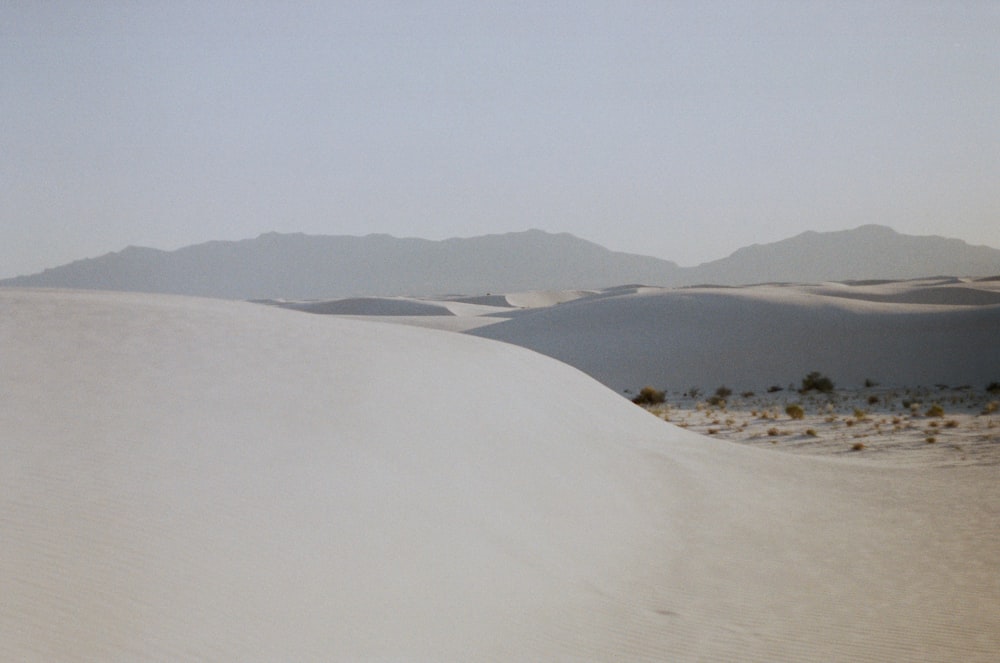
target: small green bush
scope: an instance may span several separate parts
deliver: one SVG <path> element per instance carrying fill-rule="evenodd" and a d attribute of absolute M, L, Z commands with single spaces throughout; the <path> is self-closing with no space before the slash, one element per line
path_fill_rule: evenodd
<path fill-rule="evenodd" d="M 789 417 L 793 419 L 804 419 L 804 409 L 798 404 L 793 403 L 786 406 L 785 410 Z"/>
<path fill-rule="evenodd" d="M 834 385 L 832 381 L 827 377 L 816 371 L 812 371 L 802 381 L 802 385 L 800 391 L 804 393 L 815 390 L 824 393 L 829 393 L 833 391 Z"/>
<path fill-rule="evenodd" d="M 925 416 L 932 417 L 944 417 L 944 409 L 938 404 L 934 404 L 926 411 Z"/>
<path fill-rule="evenodd" d="M 638 405 L 652 405 L 664 403 L 666 398 L 665 392 L 656 389 L 650 386 L 647 386 L 642 388 L 637 396 L 632 399 L 632 402 Z"/>

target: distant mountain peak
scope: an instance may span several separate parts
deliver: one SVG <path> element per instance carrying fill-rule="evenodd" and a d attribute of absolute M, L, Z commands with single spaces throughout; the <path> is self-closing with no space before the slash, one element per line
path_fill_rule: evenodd
<path fill-rule="evenodd" d="M 324 299 L 359 296 L 416 295 L 606 288 L 628 283 L 668 286 L 703 284 L 734 285 L 779 281 L 801 282 L 915 278 L 938 274 L 979 277 L 1000 275 L 1000 249 L 971 246 L 957 239 L 903 235 L 886 226 L 869 224 L 850 230 L 830 232 L 808 231 L 781 241 L 744 247 L 726 258 L 687 269 L 657 258 L 612 251 L 568 233 L 550 233 L 534 228 L 515 232 L 436 241 L 374 233 L 363 237 L 267 232 L 253 239 L 208 242 L 170 251 L 130 246 L 121 251 L 52 268 L 38 274 L 0 281 L 0 286 L 53 287 L 157 292 L 243 299 Z"/>

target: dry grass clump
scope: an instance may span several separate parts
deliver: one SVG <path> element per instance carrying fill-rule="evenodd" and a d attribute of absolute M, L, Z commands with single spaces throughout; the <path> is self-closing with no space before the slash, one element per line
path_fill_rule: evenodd
<path fill-rule="evenodd" d="M 716 389 L 714 394 L 706 400 L 710 405 L 718 407 L 725 407 L 728 397 L 732 394 L 732 390 L 723 385 Z"/>
<path fill-rule="evenodd" d="M 786 405 L 785 411 L 788 416 L 793 419 L 799 420 L 804 418 L 804 409 L 798 404 L 792 404 Z"/>
<path fill-rule="evenodd" d="M 654 405 L 664 403 L 666 398 L 665 393 L 650 386 L 647 386 L 642 388 L 637 396 L 632 399 L 632 402 L 638 405 Z"/>
<path fill-rule="evenodd" d="M 805 431 L 805 435 L 806 435 L 810 437 L 818 437 L 818 434 L 816 430 L 812 428 L 810 428 Z"/>
<path fill-rule="evenodd" d="M 944 417 L 944 409 L 940 405 L 935 403 L 926 411 L 925 416 L 930 417 Z"/>
<path fill-rule="evenodd" d="M 853 451 L 860 451 L 864 449 L 866 445 L 862 442 L 855 442 L 851 447 L 852 452 Z"/>
<path fill-rule="evenodd" d="M 997 411 L 1000 407 L 1000 401 L 989 401 L 984 407 L 982 414 L 986 415 L 991 414 Z"/>
<path fill-rule="evenodd" d="M 925 438 L 925 442 L 929 444 L 933 444 L 937 442 L 936 437 L 932 436 L 929 436 Z"/>

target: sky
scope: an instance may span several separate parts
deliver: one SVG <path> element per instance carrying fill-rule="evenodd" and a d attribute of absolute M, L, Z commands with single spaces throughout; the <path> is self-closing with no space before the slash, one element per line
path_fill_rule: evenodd
<path fill-rule="evenodd" d="M 269 231 L 361 235 L 375 232 L 438 239 L 536 229 L 571 233 L 612 249 L 661 257 L 688 266 L 723 257 L 743 246 L 776 241 L 810 230 L 832 232 L 877 222 L 911 235 L 941 235 L 1000 248 L 1000 3 L 920 0 L 676 2 L 253 2 L 109 2 L 8 0 L 0 5 L 0 277 L 25 274 L 136 245 L 170 250 L 204 241 L 247 239 Z"/>

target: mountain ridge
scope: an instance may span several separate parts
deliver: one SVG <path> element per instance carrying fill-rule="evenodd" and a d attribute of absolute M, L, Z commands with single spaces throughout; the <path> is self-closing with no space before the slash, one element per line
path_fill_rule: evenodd
<path fill-rule="evenodd" d="M 903 235 L 886 226 L 869 224 L 850 230 L 830 232 L 807 231 L 778 242 L 745 246 L 724 258 L 689 268 L 658 258 L 615 251 L 565 232 L 551 233 L 535 229 L 473 237 L 432 240 L 375 233 L 363 236 L 265 232 L 255 238 L 232 241 L 214 240 L 169 251 L 134 246 L 93 258 L 86 258 L 34 274 L 0 280 L 0 286 L 77 288 L 178 294 L 233 299 L 317 299 L 341 297 L 460 294 L 611 287 L 629 282 L 672 287 L 708 283 L 727 285 L 773 282 L 808 282 L 871 279 L 909 279 L 941 274 L 971 278 L 1000 275 L 1000 250 L 945 237 Z"/>

